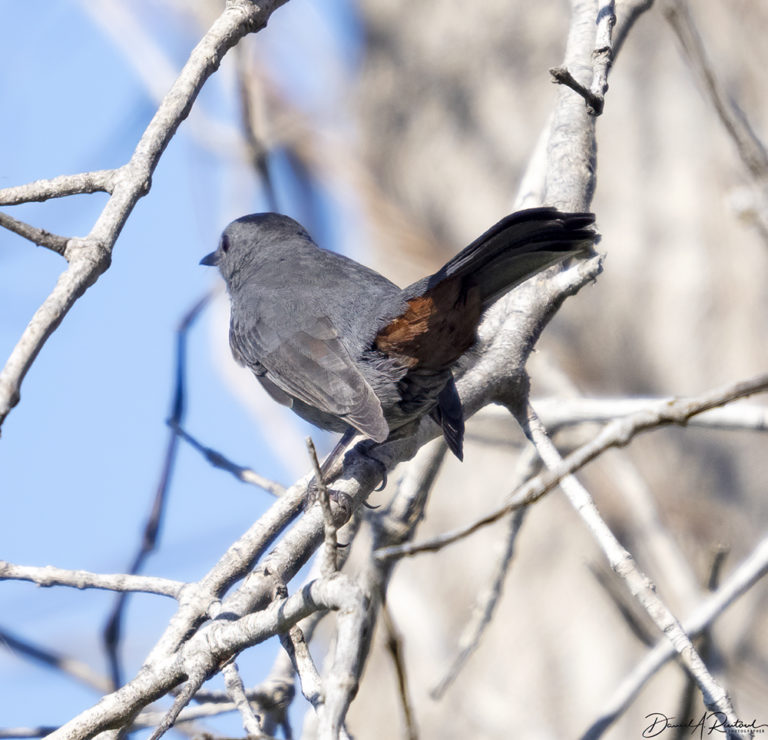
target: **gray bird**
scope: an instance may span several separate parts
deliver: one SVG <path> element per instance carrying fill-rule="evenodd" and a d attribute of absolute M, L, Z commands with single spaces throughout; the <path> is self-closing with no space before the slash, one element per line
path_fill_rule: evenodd
<path fill-rule="evenodd" d="M 231 298 L 230 347 L 237 362 L 250 369 L 272 397 L 321 429 L 344 432 L 346 441 L 357 431 L 376 442 L 410 434 L 423 416 L 429 414 L 441 427 L 450 449 L 462 460 L 464 418 L 451 367 L 473 345 L 482 314 L 496 299 L 532 275 L 591 246 L 596 239 L 592 213 L 562 213 L 551 207 L 527 209 L 507 216 L 464 249 L 436 273 L 402 289 L 378 273 L 342 255 L 319 248 L 299 222 L 273 212 L 244 216 L 227 225 L 216 251 L 201 259 L 201 264 L 218 266 Z"/>

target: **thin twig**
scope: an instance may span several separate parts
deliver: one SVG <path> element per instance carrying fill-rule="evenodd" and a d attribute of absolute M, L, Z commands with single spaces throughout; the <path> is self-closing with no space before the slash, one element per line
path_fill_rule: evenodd
<path fill-rule="evenodd" d="M 141 576 L 129 574 L 102 574 L 81 570 L 71 570 L 48 566 L 39 567 L 15 565 L 6 561 L 0 561 L 0 579 L 31 581 L 41 587 L 66 586 L 81 589 L 98 589 L 125 592 L 139 592 L 172 597 L 178 599 L 186 583 L 159 577 Z"/>
<path fill-rule="evenodd" d="M 240 713 L 243 723 L 243 727 L 249 738 L 259 738 L 264 737 L 258 718 L 255 714 L 250 704 L 239 672 L 237 666 L 234 661 L 230 661 L 223 667 L 222 672 L 224 677 L 226 690 L 232 702 Z"/>
<path fill-rule="evenodd" d="M 406 726 L 406 736 L 408 740 L 418 740 L 418 729 L 411 699 L 407 674 L 403 652 L 402 638 L 398 632 L 391 614 L 387 606 L 386 600 L 381 598 L 381 612 L 386 635 L 386 645 L 394 663 L 398 684 L 398 692 Z"/>
<path fill-rule="evenodd" d="M 182 688 L 175 696 L 172 706 L 167 711 L 150 736 L 150 740 L 157 740 L 172 728 L 182 711 L 189 703 L 193 697 L 205 680 L 206 676 L 201 670 L 190 672 Z"/>
<path fill-rule="evenodd" d="M 302 694 L 313 707 L 317 710 L 324 700 L 324 693 L 322 680 L 309 651 L 303 630 L 295 624 L 286 634 L 280 636 L 281 643 L 290 659 L 296 674 L 300 680 Z"/>
<path fill-rule="evenodd" d="M 549 71 L 555 83 L 563 85 L 571 89 L 585 99 L 590 112 L 594 115 L 601 113 L 604 104 L 603 100 L 576 79 L 566 67 L 559 66 L 550 68 Z"/>
<path fill-rule="evenodd" d="M 164 151 L 181 123 L 187 116 L 204 83 L 216 70 L 227 51 L 245 35 L 264 26 L 272 12 L 288 0 L 270 0 L 257 4 L 243 0 L 228 0 L 224 10 L 192 52 L 187 62 L 143 134 L 129 162 L 115 173 L 111 195 L 89 234 L 82 239 L 73 238 L 68 241 L 64 255 L 70 264 L 60 276 L 53 290 L 37 310 L 10 355 L 0 374 L 0 425 L 19 401 L 22 382 L 42 347 L 76 302 L 109 267 L 115 242 L 138 201 L 149 191 L 152 176 Z"/>
<path fill-rule="evenodd" d="M 55 177 L 50 179 L 38 180 L 27 184 L 0 189 L 0 205 L 14 205 L 30 202 L 38 202 L 78 194 L 88 194 L 96 192 L 104 192 L 111 193 L 118 170 L 110 169 Z"/>
<path fill-rule="evenodd" d="M 507 521 L 507 527 L 504 532 L 502 551 L 493 574 L 491 582 L 478 599 L 473 609 L 473 618 L 465 627 L 459 641 L 459 651 L 439 682 L 430 692 L 432 698 L 438 700 L 442 698 L 446 691 L 455 680 L 466 663 L 479 646 L 481 638 L 491 621 L 502 592 L 503 583 L 513 557 L 516 540 L 525 515 L 525 509 L 518 509 Z"/>
<path fill-rule="evenodd" d="M 625 446 L 638 434 L 672 424 L 685 425 L 692 417 L 744 397 L 768 390 L 768 373 L 745 381 L 718 387 L 696 397 L 654 402 L 646 408 L 610 422 L 590 441 L 566 457 L 558 466 L 540 474 L 512 492 L 504 505 L 469 524 L 425 541 L 385 547 L 375 552 L 379 559 L 396 558 L 426 552 L 433 552 L 462 539 L 491 524 L 515 510 L 533 503 L 553 489 L 562 478 L 580 469 L 610 448 Z"/>
<path fill-rule="evenodd" d="M 653 6 L 654 0 L 618 0 L 617 7 L 617 21 L 613 36 L 613 40 L 614 58 L 618 55 L 631 29 L 638 18 Z"/>
<path fill-rule="evenodd" d="M 433 699 L 440 700 L 479 645 L 483 635 L 491 622 L 493 615 L 502 595 L 503 584 L 513 558 L 515 545 L 523 520 L 526 509 L 520 509 L 512 514 L 509 518 L 499 544 L 497 561 L 489 583 L 478 596 L 472 611 L 472 617 L 463 630 L 459 640 L 459 650 L 444 675 L 430 693 Z M 540 466 L 539 459 L 533 447 L 528 445 L 517 461 L 513 475 L 513 480 L 523 482 L 530 478 Z"/>
<path fill-rule="evenodd" d="M 45 737 L 58 729 L 54 726 L 38 726 L 36 727 L 12 728 L 0 728 L 0 740 L 8 740 Z"/>
<path fill-rule="evenodd" d="M 726 86 L 721 81 L 709 57 L 686 0 L 665 0 L 661 4 L 663 13 L 679 40 L 693 73 L 697 77 L 704 92 L 720 120 L 726 132 L 733 142 L 743 165 L 752 180 L 752 203 L 747 211 L 763 240 L 768 244 L 768 150 L 753 129 L 745 113 L 737 104 Z"/>
<path fill-rule="evenodd" d="M 604 108 L 605 95 L 608 90 L 608 83 L 607 78 L 613 63 L 614 56 L 612 38 L 613 29 L 616 23 L 615 0 L 599 0 L 596 27 L 595 48 L 593 52 L 593 76 L 591 88 L 591 93 L 599 103 L 598 107 L 594 109 L 595 115 L 600 115 Z"/>
<path fill-rule="evenodd" d="M 765 185 L 768 181 L 768 151 L 755 133 L 744 113 L 736 104 L 718 77 L 705 49 L 704 44 L 692 16 L 686 0 L 664 0 L 661 4 L 663 14 L 673 29 L 692 68 L 693 72 L 699 80 L 725 129 L 733 141 L 744 165 L 753 177 Z"/>
<path fill-rule="evenodd" d="M 257 86 L 258 80 L 252 69 L 252 59 L 245 44 L 240 44 L 235 51 L 242 124 L 250 161 L 264 188 L 268 209 L 272 211 L 279 211 L 277 197 L 269 165 L 269 148 L 266 142 L 264 119 L 260 114 L 264 106 L 264 97 Z"/>
<path fill-rule="evenodd" d="M 540 417 L 550 429 L 591 422 L 608 422 L 627 415 L 640 412 L 655 405 L 672 402 L 672 398 L 637 397 L 633 398 L 601 398 L 576 397 L 572 398 L 543 398 L 533 400 Z M 714 408 L 690 418 L 686 425 L 721 430 L 733 430 L 768 431 L 768 406 L 751 403 L 740 403 Z M 483 412 L 500 416 L 504 413 L 502 407 L 493 406 Z"/>
<path fill-rule="evenodd" d="M 733 603 L 759 580 L 768 574 L 768 537 L 765 537 L 714 594 L 704 600 L 682 624 L 684 631 L 694 637 L 711 624 Z M 597 740 L 626 709 L 638 694 L 647 681 L 660 670 L 665 663 L 676 655 L 675 649 L 667 639 L 661 639 L 633 669 L 631 673 L 621 682 L 608 702 L 605 710 L 582 736 L 582 740 Z"/>
<path fill-rule="evenodd" d="M 705 704 L 710 711 L 722 713 L 732 726 L 737 720 L 734 710 L 728 695 L 711 674 L 678 621 L 658 595 L 650 579 L 641 571 L 628 551 L 623 548 L 601 516 L 588 492 L 575 477 L 569 475 L 560 480 L 560 485 L 570 502 L 592 533 L 614 571 L 624 580 L 628 589 L 643 606 L 658 628 L 669 640 L 678 654 L 682 663 L 696 680 Z M 518 409 L 513 412 L 527 436 L 536 447 L 546 466 L 551 469 L 560 467 L 563 461 L 532 407 L 528 405 L 523 416 Z M 729 740 L 739 737 L 735 731 L 727 730 Z"/>
<path fill-rule="evenodd" d="M 48 248 L 63 257 L 70 239 L 30 225 L 24 222 L 17 220 L 5 213 L 0 212 L 0 226 L 1 226 L 36 244 Z"/>
<path fill-rule="evenodd" d="M 706 589 L 711 593 L 717 590 L 720 583 L 721 571 L 728 553 L 727 549 L 719 547 L 713 552 Z M 696 701 L 696 684 L 693 678 L 689 675 L 684 687 L 677 717 L 692 717 Z M 707 665 L 711 665 L 711 657 L 714 650 L 714 646 L 710 627 L 705 627 L 698 636 L 697 647 L 703 660 Z M 688 729 L 681 723 L 675 735 L 675 740 L 682 740 L 688 734 Z"/>
<path fill-rule="evenodd" d="M 186 351 L 187 333 L 213 295 L 209 291 L 196 301 L 185 313 L 177 329 L 176 342 L 176 357 L 174 375 L 174 390 L 171 405 L 171 430 L 168 436 L 163 464 L 150 511 L 145 524 L 142 538 L 137 551 L 129 567 L 129 573 L 134 574 L 138 573 L 149 556 L 156 548 L 160 533 L 178 448 L 178 438 L 173 428 L 182 423 L 186 407 Z M 129 595 L 124 591 L 117 596 L 112 610 L 103 630 L 103 640 L 115 688 L 122 684 L 122 670 L 119 647 L 122 630 L 122 622 Z"/>
<path fill-rule="evenodd" d="M 79 660 L 53 652 L 39 645 L 34 644 L 3 629 L 0 629 L 0 645 L 6 649 L 54 669 L 60 671 L 66 675 L 99 692 L 105 692 L 111 689 L 109 680 L 106 676 L 96 673 L 91 667 Z"/>
<path fill-rule="evenodd" d="M 175 433 L 191 446 L 203 455 L 210 464 L 231 474 L 241 482 L 258 487 L 276 497 L 284 495 L 286 487 L 259 474 L 250 468 L 238 465 L 217 451 L 201 443 L 181 427 L 173 424 L 172 420 L 168 421 L 173 426 Z"/>

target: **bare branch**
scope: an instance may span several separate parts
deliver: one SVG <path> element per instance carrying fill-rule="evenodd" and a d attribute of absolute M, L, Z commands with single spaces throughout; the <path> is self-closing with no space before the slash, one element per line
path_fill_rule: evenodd
<path fill-rule="evenodd" d="M 656 593 L 655 586 L 636 564 L 629 552 L 623 548 L 601 516 L 588 492 L 575 477 L 569 475 L 560 480 L 560 485 L 574 508 L 588 527 L 604 553 L 613 570 L 624 580 L 628 589 L 641 604 L 659 629 L 668 639 L 678 654 L 681 661 L 695 680 L 703 696 L 704 702 L 710 711 L 722 713 L 733 727 L 737 719 L 728 695 L 711 674 L 695 649 L 689 637 L 672 613 Z M 553 470 L 563 464 L 563 460 L 531 406 L 529 406 L 525 417 L 518 417 L 518 421 L 548 467 Z M 728 738 L 738 738 L 738 732 L 727 730 Z"/>
<path fill-rule="evenodd" d="M 645 12 L 651 8 L 653 4 L 653 0 L 618 0 L 617 5 L 617 21 L 613 36 L 614 58 L 617 56 L 632 27 L 638 18 Z"/>
<path fill-rule="evenodd" d="M 663 13 L 673 29 L 691 66 L 693 72 L 698 79 L 722 123 L 735 145 L 744 165 L 753 177 L 764 185 L 768 184 L 768 152 L 750 125 L 745 115 L 734 102 L 719 79 L 709 59 L 700 35 L 692 17 L 686 0 L 664 0 L 661 4 Z"/>
<path fill-rule="evenodd" d="M 64 253 L 69 263 L 52 292 L 35 313 L 0 374 L 0 425 L 19 400 L 21 383 L 43 345 L 74 304 L 110 265 L 113 247 L 126 221 L 139 199 L 148 192 L 152 175 L 166 147 L 182 121 L 188 114 L 203 84 L 218 67 L 225 53 L 245 35 L 264 26 L 272 12 L 287 0 L 273 0 L 257 5 L 247 0 L 228 0 L 226 8 L 193 51 L 177 79 L 142 136 L 129 162 L 115 172 L 112 194 L 88 236 L 82 239 L 70 239 Z"/>
<path fill-rule="evenodd" d="M 233 661 L 226 664 L 223 669 L 223 673 L 227 692 L 231 698 L 232 702 L 238 710 L 243 721 L 243 727 L 249 737 L 257 738 L 264 737 L 258 719 L 249 703 L 241 677 L 236 665 Z"/>
<path fill-rule="evenodd" d="M 768 538 L 764 538 L 754 550 L 725 581 L 716 592 L 704 600 L 682 624 L 682 628 L 687 634 L 695 637 L 708 627 L 733 603 L 759 580 L 768 574 Z M 675 648 L 668 640 L 662 639 L 656 645 L 636 666 L 618 687 L 609 701 L 606 708 L 600 716 L 582 736 L 582 740 L 597 740 L 614 721 L 622 714 L 637 695 L 645 683 L 670 659 L 676 656 Z"/>
<path fill-rule="evenodd" d="M 269 210 L 279 211 L 277 197 L 269 166 L 269 150 L 266 140 L 264 118 L 261 114 L 264 106 L 264 97 L 261 82 L 254 73 L 252 63 L 245 45 L 239 45 L 236 54 L 237 73 L 240 98 L 242 127 L 251 164 L 259 177 L 264 189 Z"/>
<path fill-rule="evenodd" d="M 44 587 L 57 586 L 66 586 L 81 589 L 91 588 L 118 591 L 142 592 L 172 597 L 178 599 L 186 583 L 158 577 L 141 576 L 122 574 L 99 574 L 81 570 L 67 570 L 51 566 L 37 567 L 16 565 L 0 560 L 0 579 L 27 580 Z"/>
<path fill-rule="evenodd" d="M 590 111 L 594 115 L 600 115 L 603 109 L 604 103 L 603 99 L 591 89 L 587 87 L 574 78 L 570 71 L 565 67 L 554 67 L 549 70 L 554 82 L 566 86 L 581 96 L 585 101 Z"/>
<path fill-rule="evenodd" d="M 231 474 L 240 481 L 260 488 L 276 497 L 282 496 L 286 490 L 284 486 L 261 475 L 250 468 L 238 465 L 217 451 L 202 444 L 180 426 L 175 426 L 173 431 L 191 446 L 203 455 L 210 464 Z"/>
<path fill-rule="evenodd" d="M 673 402 L 672 398 L 650 398 L 646 397 L 626 398 L 601 398 L 576 397 L 572 398 L 547 398 L 535 399 L 534 404 L 541 418 L 549 429 L 591 422 L 605 422 L 636 413 L 658 405 Z M 768 431 L 768 406 L 745 403 L 735 403 L 722 407 L 716 407 L 692 417 L 686 422 L 688 426 L 725 430 L 748 430 L 761 432 Z M 504 414 L 500 408 L 491 407 L 483 413 Z"/>
<path fill-rule="evenodd" d="M 0 213 L 0 226 L 5 228 L 31 241 L 39 246 L 45 247 L 63 256 L 66 250 L 69 239 L 64 237 L 30 225 L 16 219 L 4 213 Z"/>
<path fill-rule="evenodd" d="M 482 636 L 492 619 L 501 596 L 503 584 L 513 557 L 517 535 L 524 519 L 525 509 L 518 509 L 508 520 L 502 541 L 502 548 L 490 583 L 478 597 L 472 611 L 472 618 L 465 627 L 459 639 L 459 651 L 438 683 L 430 693 L 433 699 L 439 700 L 457 677 L 463 667 L 480 644 Z"/>
<path fill-rule="evenodd" d="M 430 693 L 434 699 L 440 700 L 479 645 L 483 635 L 491 621 L 502 594 L 503 584 L 513 558 L 515 543 L 524 519 L 525 509 L 519 509 L 509 518 L 501 539 L 497 546 L 497 561 L 490 582 L 478 596 L 472 610 L 472 616 L 465 626 L 459 639 L 459 650 L 443 676 Z M 528 446 L 520 455 L 513 473 L 513 480 L 521 484 L 530 478 L 540 466 L 539 460 L 534 447 Z"/>
<path fill-rule="evenodd" d="M 598 6 L 595 48 L 593 52 L 593 78 L 590 90 L 595 99 L 600 102 L 594 110 L 596 115 L 600 115 L 603 111 L 605 96 L 608 90 L 608 83 L 607 78 L 613 62 L 614 56 L 612 41 L 612 32 L 616 23 L 615 6 L 615 0 L 600 0 Z"/>
<path fill-rule="evenodd" d="M 10 739 L 37 738 L 46 736 L 53 732 L 56 728 L 52 726 L 40 726 L 36 727 L 14 728 L 0 728 L 0 739 Z"/>
<path fill-rule="evenodd" d="M 104 192 L 111 193 L 118 171 L 111 169 L 55 177 L 50 179 L 38 180 L 28 184 L 0 189 L 0 205 L 14 205 L 30 202 L 38 202 L 78 194 L 88 194 L 96 192 Z"/>
<path fill-rule="evenodd" d="M 408 675 L 406 670 L 401 636 L 398 632 L 391 614 L 387 606 L 386 601 L 382 599 L 381 606 L 381 612 L 386 633 L 386 641 L 387 649 L 391 656 L 394 664 L 398 683 L 398 691 L 405 721 L 407 740 L 418 740 L 418 731 L 408 684 Z"/>
<path fill-rule="evenodd" d="M 220 665 L 248 647 L 284 632 L 301 619 L 318 610 L 331 609 L 338 610 L 339 637 L 334 681 L 328 691 L 334 702 L 327 709 L 327 725 L 332 728 L 340 722 L 339 712 L 345 711 L 357 685 L 348 675 L 350 656 L 356 655 L 358 642 L 355 633 L 366 611 L 365 601 L 359 590 L 346 576 L 336 574 L 329 578 L 314 581 L 289 598 L 276 600 L 264 609 L 236 620 L 216 619 L 204 626 L 185 642 L 179 652 L 161 652 L 156 649 L 135 678 L 111 694 L 106 695 L 94 706 L 84 711 L 49 736 L 51 740 L 70 740 L 74 738 L 89 738 L 105 730 L 125 723 L 156 697 L 187 680 L 192 685 L 198 684 Z M 164 732 L 190 697 L 183 691 L 157 732 Z"/>
<path fill-rule="evenodd" d="M 693 72 L 718 116 L 725 130 L 735 145 L 738 154 L 753 183 L 752 202 L 747 210 L 764 241 L 768 244 L 768 150 L 753 129 L 746 115 L 732 98 L 719 78 L 708 56 L 686 0 L 664 0 L 661 5 L 663 14 L 675 32 Z"/>
<path fill-rule="evenodd" d="M 0 645 L 19 654 L 63 673 L 87 686 L 103 693 L 111 689 L 110 681 L 104 676 L 95 672 L 92 668 L 83 662 L 76 659 L 53 652 L 10 633 L 0 628 Z"/>
<path fill-rule="evenodd" d="M 309 651 L 303 630 L 296 624 L 285 635 L 281 635 L 281 642 L 300 680 L 302 693 L 315 710 L 319 708 L 324 699 L 322 680 Z"/>
<path fill-rule="evenodd" d="M 625 446 L 639 433 L 673 424 L 686 425 L 691 417 L 744 397 L 768 390 L 768 375 L 760 375 L 752 379 L 720 387 L 693 398 L 655 402 L 647 408 L 611 422 L 589 442 L 577 449 L 556 466 L 540 474 L 512 492 L 505 505 L 465 526 L 452 530 L 432 539 L 417 543 L 398 545 L 382 548 L 375 555 L 382 560 L 438 550 L 472 534 L 517 509 L 533 503 L 554 488 L 562 478 L 578 470 L 611 447 Z"/>

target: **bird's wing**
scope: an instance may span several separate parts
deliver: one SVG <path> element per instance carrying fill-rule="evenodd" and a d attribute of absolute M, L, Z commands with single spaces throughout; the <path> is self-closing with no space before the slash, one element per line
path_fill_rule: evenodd
<path fill-rule="evenodd" d="M 252 314 L 248 321 L 233 313 L 229 341 L 236 359 L 267 379 L 285 393 L 311 407 L 340 418 L 376 442 L 383 442 L 390 433 L 380 403 L 373 390 L 359 371 L 349 353 L 341 341 L 337 329 L 327 317 L 306 318 L 299 327 L 275 331 L 269 322 L 253 320 Z"/>

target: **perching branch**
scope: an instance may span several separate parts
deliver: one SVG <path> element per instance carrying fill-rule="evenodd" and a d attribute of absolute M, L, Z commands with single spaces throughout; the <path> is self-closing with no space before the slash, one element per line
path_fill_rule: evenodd
<path fill-rule="evenodd" d="M 469 524 L 425 541 L 411 544 L 383 548 L 375 554 L 381 559 L 393 558 L 438 550 L 470 535 L 521 507 L 530 505 L 557 486 L 564 477 L 577 471 L 610 448 L 625 446 L 640 433 L 672 424 L 686 425 L 692 417 L 744 397 L 768 390 L 768 375 L 760 375 L 750 380 L 719 387 L 694 398 L 662 401 L 622 418 L 615 419 L 604 427 L 592 440 L 577 449 L 556 466 L 536 476 L 512 492 L 504 505 Z"/>

